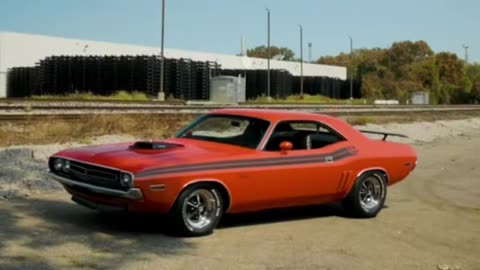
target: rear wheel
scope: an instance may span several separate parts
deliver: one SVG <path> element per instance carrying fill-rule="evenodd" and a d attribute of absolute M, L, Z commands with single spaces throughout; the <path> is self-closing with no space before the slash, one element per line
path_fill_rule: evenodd
<path fill-rule="evenodd" d="M 219 191 L 213 187 L 207 184 L 200 184 L 189 187 L 183 191 L 177 200 L 171 212 L 174 228 L 173 228 L 176 233 L 187 236 L 201 236 L 211 234 L 220 221 L 223 211 L 223 201 Z"/>
<path fill-rule="evenodd" d="M 387 192 L 386 187 L 386 180 L 384 174 L 377 171 L 367 172 L 363 174 L 357 179 L 348 196 L 344 199 L 343 203 L 345 210 L 355 217 L 366 218 L 375 217 L 383 207 L 386 197 Z"/>

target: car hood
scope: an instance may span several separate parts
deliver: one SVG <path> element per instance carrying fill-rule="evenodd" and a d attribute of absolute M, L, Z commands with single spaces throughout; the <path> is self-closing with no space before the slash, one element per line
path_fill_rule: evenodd
<path fill-rule="evenodd" d="M 146 170 L 176 166 L 181 165 L 187 165 L 224 160 L 237 159 L 241 156 L 253 154 L 255 150 L 246 148 L 210 142 L 188 139 L 169 139 L 160 141 L 133 143 L 112 144 L 69 149 L 56 153 L 55 156 L 108 167 L 131 172 L 136 174 Z M 133 147 L 136 143 L 138 147 Z"/>

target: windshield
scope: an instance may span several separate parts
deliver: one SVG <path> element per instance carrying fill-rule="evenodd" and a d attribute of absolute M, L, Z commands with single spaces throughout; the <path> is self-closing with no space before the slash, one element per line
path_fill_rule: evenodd
<path fill-rule="evenodd" d="M 177 134 L 176 138 L 185 138 L 208 141 L 227 144 L 256 149 L 264 136 L 270 123 L 267 121 L 259 119 L 240 116 L 220 115 L 206 115 L 197 119 Z"/>

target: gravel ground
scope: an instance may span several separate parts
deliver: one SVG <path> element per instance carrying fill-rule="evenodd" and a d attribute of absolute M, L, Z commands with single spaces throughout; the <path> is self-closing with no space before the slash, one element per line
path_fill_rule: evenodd
<path fill-rule="evenodd" d="M 2 168 L 0 171 L 0 198 L 7 199 L 21 195 L 26 195 L 29 193 L 39 191 L 46 191 L 58 189 L 60 186 L 53 182 L 48 180 L 45 167 L 45 162 L 39 159 L 35 159 L 33 155 L 33 150 L 22 148 L 20 149 L 11 149 L 0 151 L 0 164 L 2 164 Z"/>
<path fill-rule="evenodd" d="M 5 148 L 0 148 L 0 199 L 9 199 L 17 197 L 22 197 L 41 192 L 57 190 L 61 190 L 61 185 L 48 178 L 47 171 L 47 165 L 48 157 L 63 149 L 84 146 L 88 144 L 77 143 L 68 143 L 66 144 L 30 145 L 22 145 Z M 107 136 L 103 136 L 92 139 L 89 144 L 100 144 L 122 142 L 135 140 L 135 138 L 128 136 L 122 136 L 111 135 Z"/>
<path fill-rule="evenodd" d="M 427 122 L 419 122 L 398 124 L 394 123 L 377 125 L 378 124 L 370 124 L 357 128 L 361 129 L 383 131 L 407 135 L 409 138 L 406 139 L 393 137 L 389 137 L 387 140 L 408 143 L 415 143 L 419 144 L 445 138 L 452 138 L 474 132 L 480 131 L 480 118 L 472 118 L 468 119 Z"/>
<path fill-rule="evenodd" d="M 212 236 L 197 238 L 175 238 L 164 235 L 162 219 L 149 216 L 102 215 L 71 203 L 66 192 L 51 190 L 58 187 L 44 181 L 45 159 L 56 150 L 80 144 L 37 146 L 21 146 L 0 150 L 0 188 L 10 185 L 26 195 L 0 201 L 0 269 L 203 269 L 250 269 L 271 270 L 302 269 L 354 269 L 361 270 L 382 269 L 480 270 L 480 185 L 480 168 L 477 163 L 480 149 L 480 119 L 430 123 L 371 125 L 362 128 L 395 132 L 407 134 L 419 154 L 419 165 L 408 179 L 390 188 L 385 209 L 374 219 L 348 219 L 337 204 L 296 209 L 270 211 L 237 216 L 227 216 Z M 108 136 L 93 140 L 93 144 L 129 140 L 134 138 L 119 136 Z M 22 166 L 22 170 L 13 170 L 11 166 Z"/>

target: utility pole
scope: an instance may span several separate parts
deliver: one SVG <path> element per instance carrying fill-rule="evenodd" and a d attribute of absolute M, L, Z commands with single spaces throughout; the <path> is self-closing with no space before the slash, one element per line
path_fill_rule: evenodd
<path fill-rule="evenodd" d="M 303 79 L 304 81 L 303 74 L 303 29 L 302 25 L 299 24 L 300 32 L 300 53 L 301 57 L 300 62 L 300 70 L 301 74 L 300 87 L 300 95 L 302 98 L 304 93 L 303 88 Z"/>
<path fill-rule="evenodd" d="M 161 56 L 160 81 L 160 90 L 158 95 L 158 99 L 161 101 L 165 101 L 164 82 L 164 68 L 165 64 L 164 53 L 164 45 L 165 25 L 165 0 L 162 0 L 162 16 L 161 37 L 161 53 L 160 58 Z"/>
<path fill-rule="evenodd" d="M 312 42 L 308 42 L 309 52 L 309 62 L 312 63 Z"/>
<path fill-rule="evenodd" d="M 464 59 L 465 65 L 468 65 L 468 52 L 469 46 L 465 44 L 463 44 L 462 47 L 464 48 L 465 52 L 465 57 Z"/>
<path fill-rule="evenodd" d="M 350 40 L 350 99 L 353 100 L 353 40 L 351 36 L 348 36 Z"/>
<path fill-rule="evenodd" d="M 271 80 L 270 75 L 271 77 L 270 64 L 270 57 L 271 59 L 270 50 L 270 11 L 267 7 L 266 9 L 267 13 L 267 98 L 270 98 L 271 93 Z"/>

